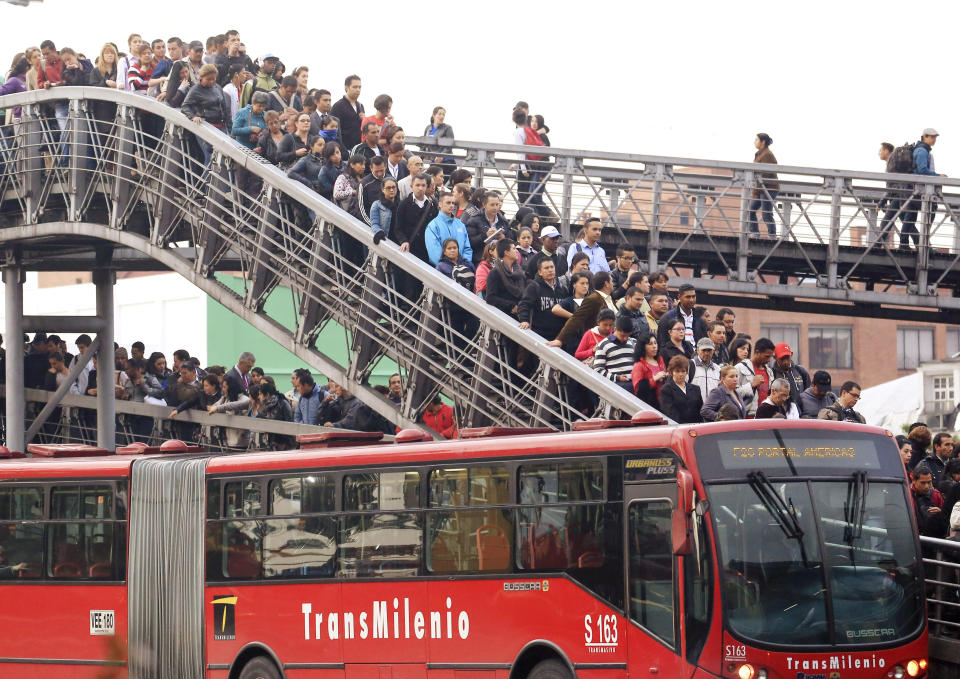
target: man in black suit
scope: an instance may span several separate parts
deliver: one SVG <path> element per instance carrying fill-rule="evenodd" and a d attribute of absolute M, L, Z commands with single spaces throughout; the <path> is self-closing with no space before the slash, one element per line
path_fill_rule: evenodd
<path fill-rule="evenodd" d="M 247 393 L 250 382 L 250 371 L 253 367 L 255 363 L 255 358 L 253 354 L 249 352 L 244 352 L 238 357 L 237 364 L 224 374 L 224 382 L 226 386 L 227 398 L 228 402 L 236 401 L 241 393 Z"/>

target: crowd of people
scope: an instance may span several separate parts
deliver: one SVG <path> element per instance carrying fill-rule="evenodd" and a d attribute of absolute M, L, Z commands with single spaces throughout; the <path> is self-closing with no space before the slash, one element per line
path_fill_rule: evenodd
<path fill-rule="evenodd" d="M 285 391 L 256 364 L 255 356 L 249 352 L 242 352 L 233 367 L 214 365 L 205 367 L 185 349 L 174 350 L 171 364 L 164 353 L 157 351 L 146 355 L 144 342 L 133 342 L 130 348 L 115 346 L 112 382 L 116 399 L 168 407 L 169 432 L 156 430 L 167 425 L 151 417 L 122 414 L 121 428 L 134 440 L 146 440 L 153 436 L 167 434 L 188 442 L 197 442 L 204 436 L 211 437 L 205 442 L 243 451 L 247 446 L 286 448 L 295 446 L 291 437 L 270 433 L 264 441 L 251 441 L 249 429 L 241 427 L 204 427 L 194 422 L 176 421 L 180 413 L 193 410 L 362 431 L 378 431 L 392 435 L 396 433 L 395 426 L 362 402 L 344 386 L 328 381 L 321 387 L 307 368 L 300 368 L 292 372 L 289 391 Z M 69 379 L 69 394 L 96 396 L 99 352 L 71 378 L 70 373 L 90 349 L 93 340 L 85 333 L 76 339 L 74 354 L 59 336 L 38 332 L 25 348 L 24 375 L 26 387 L 56 391 Z M 92 411 L 76 409 L 76 433 L 78 438 L 89 439 L 96 419 Z M 429 425 L 452 419 L 452 408 L 431 403 L 423 412 L 424 421 Z M 375 387 L 385 397 L 398 405 L 403 395 L 399 375 L 393 375 L 389 384 Z M 446 425 L 437 431 L 455 436 L 457 430 Z M 46 432 L 56 425 L 56 416 Z"/>
<path fill-rule="evenodd" d="M 949 432 L 940 432 L 934 435 L 924 422 L 916 422 L 908 426 L 908 433 L 897 437 L 902 459 L 911 483 L 911 491 L 919 535 L 938 538 L 960 535 L 960 450 Z"/>

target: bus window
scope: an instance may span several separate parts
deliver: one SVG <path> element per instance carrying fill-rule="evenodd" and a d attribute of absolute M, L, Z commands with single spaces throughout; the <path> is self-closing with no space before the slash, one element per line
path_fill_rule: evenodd
<path fill-rule="evenodd" d="M 268 578 L 307 577 L 329 577 L 334 575 L 336 562 L 338 520 L 334 517 L 304 517 L 299 518 L 269 519 L 265 521 L 264 549 L 263 548 L 264 576 Z"/>
<path fill-rule="evenodd" d="M 418 513 L 397 512 L 393 513 L 363 513 L 344 517 L 341 522 L 339 550 L 339 576 L 346 578 L 371 577 L 397 577 L 418 575 L 422 549 L 422 515 Z"/>
<path fill-rule="evenodd" d="M 523 465 L 519 471 L 520 504 L 540 504 L 585 501 L 603 501 L 603 466 L 600 460 L 588 460 L 570 463 Z"/>
<path fill-rule="evenodd" d="M 476 467 L 463 467 L 433 470 L 430 475 L 430 507 L 452 506 L 511 505 L 509 493 L 509 470 L 504 466 L 478 466 Z"/>
<path fill-rule="evenodd" d="M 634 501 L 629 507 L 628 549 L 630 554 L 628 579 L 629 583 L 629 613 L 632 620 L 671 647 L 675 647 L 674 620 L 674 561 L 671 536 L 671 503 L 664 500 Z"/>
<path fill-rule="evenodd" d="M 397 472 L 380 472 L 348 475 L 344 477 L 343 507 L 345 511 L 385 510 L 415 509 L 420 507 L 420 474 L 416 471 L 399 471 Z"/>
<path fill-rule="evenodd" d="M 428 513 L 427 537 L 429 546 L 428 567 L 432 573 L 485 572 L 511 571 L 513 547 L 512 509 L 464 509 L 462 510 L 436 511 Z"/>
<path fill-rule="evenodd" d="M 270 481 L 270 514 L 276 516 L 291 516 L 301 514 L 332 512 L 335 508 L 335 482 L 332 478 L 322 475 L 309 475 L 309 476 L 274 479 Z"/>
<path fill-rule="evenodd" d="M 44 495 L 43 488 L 31 486 L 12 486 L 0 489 L 0 521 L 5 520 L 17 521 L 22 520 L 41 520 L 43 516 L 43 499 Z"/>
<path fill-rule="evenodd" d="M 10 523 L 0 525 L 0 580 L 21 579 L 34 579 L 42 577 L 41 568 L 43 546 L 43 528 L 41 524 Z"/>
<path fill-rule="evenodd" d="M 60 519 L 113 519 L 113 496 L 112 489 L 108 486 L 78 486 L 58 486 L 51 489 L 51 507 L 50 518 L 55 520 Z"/>
<path fill-rule="evenodd" d="M 223 533 L 223 548 L 220 552 L 220 560 L 222 579 L 247 579 L 260 577 L 261 555 L 261 534 L 260 521 L 226 521 L 221 524 Z"/>
<path fill-rule="evenodd" d="M 49 524 L 47 528 L 47 560 L 48 576 L 57 579 L 114 579 L 114 522 L 71 522 Z"/>
<path fill-rule="evenodd" d="M 207 506 L 206 513 L 207 519 L 216 519 L 220 518 L 221 498 L 221 481 L 218 479 L 212 479 L 207 481 Z"/>
<path fill-rule="evenodd" d="M 243 517 L 256 516 L 261 513 L 261 485 L 259 480 L 229 482 L 224 484 L 224 517 Z"/>

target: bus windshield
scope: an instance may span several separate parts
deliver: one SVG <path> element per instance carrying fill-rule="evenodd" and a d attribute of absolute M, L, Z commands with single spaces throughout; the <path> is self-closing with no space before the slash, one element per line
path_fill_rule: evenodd
<path fill-rule="evenodd" d="M 732 632 L 744 638 L 772 644 L 835 645 L 872 644 L 899 640 L 915 632 L 922 621 L 919 565 L 909 521 L 903 482 L 861 483 L 861 497 L 849 487 L 857 482 L 823 481 L 756 482 L 713 484 L 708 490 L 717 532 L 718 552 L 727 620 Z"/>

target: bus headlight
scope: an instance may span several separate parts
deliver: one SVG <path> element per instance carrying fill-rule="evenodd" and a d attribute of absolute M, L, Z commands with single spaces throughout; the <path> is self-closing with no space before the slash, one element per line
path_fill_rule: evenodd
<path fill-rule="evenodd" d="M 751 664 L 745 663 L 738 668 L 737 673 L 739 679 L 755 679 L 756 673 L 755 668 Z"/>
<path fill-rule="evenodd" d="M 920 673 L 920 663 L 916 660 L 911 660 L 907 663 L 906 670 L 907 674 L 911 677 L 917 677 Z"/>
<path fill-rule="evenodd" d="M 892 676 L 896 679 L 902 679 L 905 675 L 905 670 L 901 665 L 897 665 L 892 672 Z"/>
<path fill-rule="evenodd" d="M 767 670 L 764 668 L 759 668 L 757 671 L 757 679 L 767 679 L 768 673 L 767 675 Z"/>

